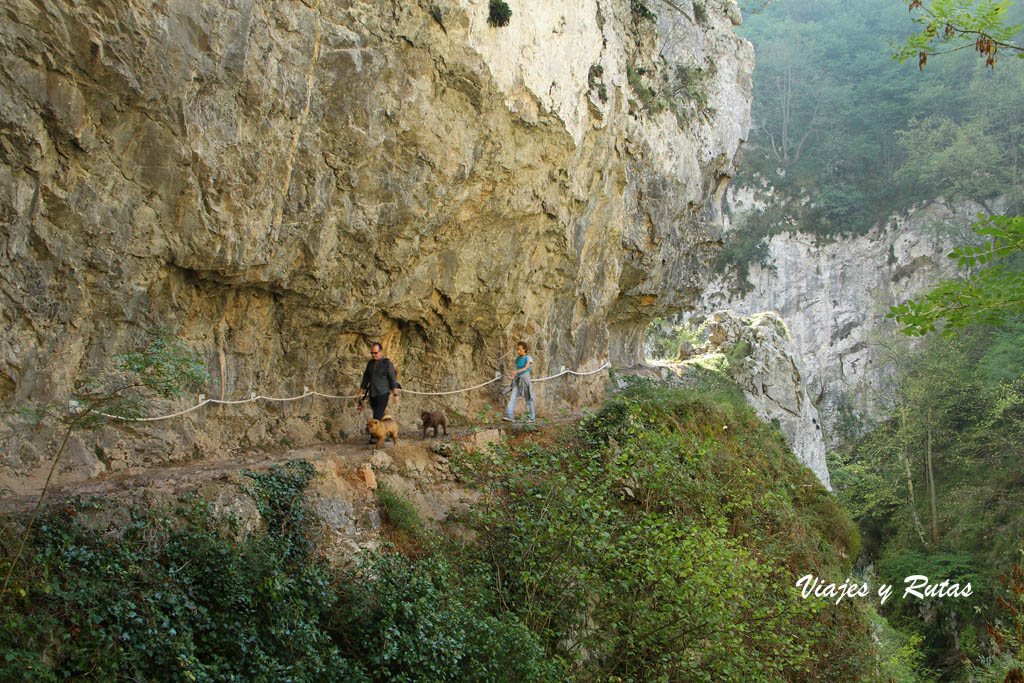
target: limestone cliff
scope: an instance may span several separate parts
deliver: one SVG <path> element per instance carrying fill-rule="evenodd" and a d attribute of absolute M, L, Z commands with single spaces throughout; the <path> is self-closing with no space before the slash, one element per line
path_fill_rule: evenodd
<path fill-rule="evenodd" d="M 712 315 L 707 322 L 708 342 L 712 350 L 726 357 L 725 372 L 734 379 L 761 420 L 775 423 L 785 436 L 793 451 L 801 462 L 813 471 L 823 486 L 831 490 L 830 478 L 827 466 L 825 442 L 818 410 L 808 395 L 806 373 L 784 322 L 776 313 L 768 312 L 743 318 L 730 311 L 721 311 Z"/>
<path fill-rule="evenodd" d="M 147 326 L 172 327 L 205 357 L 214 381 L 195 390 L 217 397 L 246 397 L 252 392 L 295 396 L 306 386 L 343 394 L 355 391 L 369 340 L 382 339 L 407 388 L 448 389 L 477 383 L 502 368 L 518 337 L 532 341 L 541 371 L 637 360 L 648 319 L 693 305 L 719 243 L 720 197 L 733 171 L 733 157 L 748 128 L 753 49 L 732 32 L 739 12 L 729 0 L 708 0 L 696 15 L 689 1 L 650 4 L 655 21 L 626 0 L 515 1 L 509 26 L 490 27 L 486 0 L 424 0 L 405 3 L 314 0 L 171 1 L 148 3 L 5 0 L 0 38 L 0 409 L 65 400 L 76 377 L 110 367 L 113 356 L 138 345 Z M 71 462 L 82 475 L 193 455 L 240 441 L 299 440 L 357 422 L 339 403 L 303 401 L 298 405 L 214 409 L 143 431 L 108 428 L 91 442 L 73 441 Z M 16 430 L 5 417 L 0 427 L 4 472 L 21 474 L 40 465 L 53 450 L 49 432 Z M 544 387 L 549 401 L 585 398 L 596 382 Z M 422 406 L 409 399 L 396 412 L 405 421 Z M 448 403 L 462 408 L 484 399 L 463 396 Z"/>
<path fill-rule="evenodd" d="M 894 219 L 862 236 L 839 238 L 829 242 L 810 235 L 788 233 L 773 236 L 769 243 L 768 266 L 752 265 L 749 276 L 752 288 L 741 295 L 728 278 L 718 277 L 704 290 L 700 310 L 711 312 L 727 307 L 747 316 L 762 311 L 776 311 L 785 322 L 806 369 L 809 392 L 820 411 L 828 445 L 834 446 L 842 428 L 856 430 L 858 422 L 865 425 L 888 416 L 893 357 L 908 341 L 897 334 L 894 322 L 886 317 L 889 308 L 938 281 L 955 275 L 956 264 L 947 257 L 954 245 L 965 241 L 968 227 L 983 207 L 967 203 L 951 205 L 938 201 Z"/>

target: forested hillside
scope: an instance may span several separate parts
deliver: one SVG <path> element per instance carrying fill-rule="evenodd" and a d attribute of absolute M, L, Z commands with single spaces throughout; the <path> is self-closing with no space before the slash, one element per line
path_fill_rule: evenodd
<path fill-rule="evenodd" d="M 862 438 L 845 446 L 830 464 L 835 489 L 859 525 L 864 541 L 858 568 L 882 581 L 900 585 L 906 576 L 917 574 L 971 582 L 976 592 L 972 600 L 934 599 L 924 608 L 917 603 L 893 602 L 885 610 L 893 626 L 921 638 L 926 680 L 936 677 L 946 680 L 961 679 L 974 668 L 1006 669 L 997 655 L 1015 655 L 1021 663 L 1021 632 L 1001 646 L 997 626 L 1007 629 L 1014 627 L 1014 614 L 999 598 L 1020 610 L 1022 595 L 1010 591 L 1014 564 L 1021 564 L 1024 542 L 1024 321 L 1019 319 L 1001 328 L 974 328 L 955 337 L 932 336 L 914 353 L 894 347 L 899 358 L 898 389 L 892 408 L 893 418 Z"/>
<path fill-rule="evenodd" d="M 916 63 L 894 63 L 892 44 L 900 42 L 911 28 L 905 4 L 889 0 L 779 0 L 746 17 L 740 32 L 754 43 L 756 54 L 751 138 L 744 149 L 738 185 L 761 189 L 770 186 L 778 195 L 765 211 L 742 217 L 727 249 L 726 260 L 750 261 L 762 236 L 792 229 L 822 235 L 866 232 L 872 225 L 917 203 L 941 199 L 973 199 L 991 207 L 1002 197 L 1014 213 L 1021 210 L 1024 159 L 1024 71 L 1015 60 L 1004 60 L 991 69 L 970 50 L 961 50 L 930 61 L 922 71 Z M 1019 21 L 1024 9 L 1012 5 L 1010 17 Z"/>

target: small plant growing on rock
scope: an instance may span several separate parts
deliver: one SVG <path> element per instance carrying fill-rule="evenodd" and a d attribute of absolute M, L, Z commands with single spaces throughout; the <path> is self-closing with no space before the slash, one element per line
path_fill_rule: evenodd
<path fill-rule="evenodd" d="M 602 81 L 603 73 L 603 66 L 599 64 L 595 64 L 590 67 L 588 78 L 588 85 L 591 90 L 597 89 L 599 99 L 603 102 L 608 102 L 607 89 L 605 85 Z"/>
<path fill-rule="evenodd" d="M 693 2 L 693 8 L 694 18 L 698 23 L 703 24 L 708 21 L 708 16 L 707 11 L 703 3 L 699 2 Z"/>
<path fill-rule="evenodd" d="M 512 13 L 508 3 L 503 0 L 490 0 L 489 5 L 489 11 L 488 24 L 493 27 L 503 27 L 509 24 Z"/>
<path fill-rule="evenodd" d="M 647 6 L 643 0 L 631 0 L 630 6 L 634 22 L 639 22 L 643 20 L 656 21 L 656 17 Z"/>

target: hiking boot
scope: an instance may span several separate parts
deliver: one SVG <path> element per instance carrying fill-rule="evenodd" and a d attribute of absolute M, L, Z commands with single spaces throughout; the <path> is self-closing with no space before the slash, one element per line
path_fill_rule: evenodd
<path fill-rule="evenodd" d="M 514 419 L 508 416 L 504 416 L 504 414 L 501 418 L 502 421 L 511 422 L 515 421 L 514 420 Z"/>

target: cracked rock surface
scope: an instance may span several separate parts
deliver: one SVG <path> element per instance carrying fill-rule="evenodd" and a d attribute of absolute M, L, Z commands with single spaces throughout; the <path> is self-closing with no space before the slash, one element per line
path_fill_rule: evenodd
<path fill-rule="evenodd" d="M 753 49 L 733 32 L 739 15 L 733 2 L 708 0 L 699 24 L 688 0 L 661 9 L 655 22 L 634 15 L 625 0 L 517 3 L 509 27 L 489 27 L 486 0 L 442 0 L 404 3 L 312 0 L 172 0 L 162 3 L 3 0 L 0 55 L 0 409 L 66 401 L 74 381 L 87 373 L 104 376 L 119 354 L 140 347 L 148 327 L 168 327 L 203 355 L 211 382 L 190 390 L 216 398 L 300 395 L 305 386 L 338 395 L 355 393 L 370 340 L 382 340 L 406 387 L 440 391 L 473 385 L 508 369 L 516 339 L 529 339 L 539 373 L 635 361 L 649 320 L 693 305 L 720 245 L 720 201 L 748 126 Z M 300 445 L 363 428 L 351 402 L 306 399 L 294 403 L 205 408 L 175 422 L 111 427 L 72 439 L 71 478 L 222 455 L 227 449 L 281 443 Z M 0 423 L 0 473 L 11 477 L 41 470 L 53 455 L 60 435 L 49 427 L 25 428 L 4 417 Z M 601 375 L 538 386 L 539 406 L 589 402 L 603 384 Z M 502 399 L 484 392 L 444 399 L 442 407 L 467 411 Z M 392 406 L 397 420 L 410 425 L 429 400 L 409 399 Z M 150 405 L 154 414 L 170 413 L 196 402 L 193 397 Z"/>

